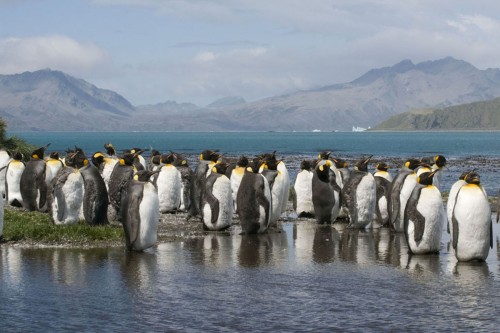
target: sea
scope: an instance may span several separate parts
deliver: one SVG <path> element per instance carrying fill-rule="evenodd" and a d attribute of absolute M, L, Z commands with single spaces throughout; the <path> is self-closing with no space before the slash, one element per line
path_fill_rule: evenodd
<path fill-rule="evenodd" d="M 350 230 L 341 225 L 317 225 L 313 220 L 285 218 L 280 232 L 244 236 L 233 233 L 207 233 L 202 236 L 160 244 L 142 253 L 128 253 L 122 248 L 28 248 L 0 245 L 0 330 L 7 332 L 111 332 L 131 331 L 164 332 L 465 332 L 499 331 L 500 322 L 500 224 L 493 223 L 494 243 L 485 262 L 458 263 L 453 254 L 448 233 L 443 229 L 440 254 L 409 257 L 404 236 L 385 229 Z M 50 143 L 49 151 L 63 151 L 79 146 L 89 155 L 104 150 L 103 143 L 112 142 L 119 152 L 131 148 L 156 149 L 162 152 L 174 151 L 185 154 L 193 167 L 200 152 L 206 149 L 217 149 L 227 157 L 250 156 L 273 151 L 285 161 L 290 170 L 292 184 L 301 160 L 315 158 L 320 151 L 328 150 L 352 164 L 358 159 L 373 155 L 373 161 L 389 161 L 394 175 L 405 158 L 444 155 L 448 161 L 442 191 L 446 192 L 462 171 L 476 169 L 489 195 L 496 196 L 499 188 L 500 132 L 292 132 L 199 133 L 189 132 L 134 132 L 126 133 L 8 132 L 38 146 Z"/>

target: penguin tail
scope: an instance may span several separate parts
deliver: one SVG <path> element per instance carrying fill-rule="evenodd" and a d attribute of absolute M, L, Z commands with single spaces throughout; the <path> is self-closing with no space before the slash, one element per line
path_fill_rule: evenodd
<path fill-rule="evenodd" d="M 16 199 L 15 199 L 9 204 L 12 206 L 21 208 L 24 206 Z"/>

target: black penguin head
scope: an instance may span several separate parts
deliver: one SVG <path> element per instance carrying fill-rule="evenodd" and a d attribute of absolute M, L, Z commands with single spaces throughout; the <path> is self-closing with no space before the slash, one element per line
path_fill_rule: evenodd
<path fill-rule="evenodd" d="M 139 170 L 134 174 L 133 179 L 140 182 L 145 182 L 149 181 L 152 176 L 160 172 L 160 170 L 153 171 L 145 170 Z"/>
<path fill-rule="evenodd" d="M 249 162 L 247 157 L 243 155 L 238 159 L 238 160 L 236 164 L 237 164 L 238 167 L 244 167 L 248 166 Z"/>
<path fill-rule="evenodd" d="M 59 152 L 55 151 L 57 152 L 51 152 L 49 156 L 51 159 L 55 159 L 58 160 L 59 158 Z"/>
<path fill-rule="evenodd" d="M 18 151 L 17 151 L 13 154 L 12 158 L 17 161 L 22 161 L 24 157 L 22 153 Z"/>
<path fill-rule="evenodd" d="M 226 172 L 228 167 L 229 167 L 229 164 L 224 162 L 219 162 L 221 163 L 216 163 L 212 168 L 212 172 L 214 173 L 221 174 L 225 175 Z"/>
<path fill-rule="evenodd" d="M 435 165 L 439 167 L 440 168 L 444 168 L 442 167 L 446 166 L 447 161 L 445 157 L 441 155 L 437 155 L 434 157 L 434 161 Z"/>
<path fill-rule="evenodd" d="M 466 175 L 464 180 L 469 184 L 481 185 L 480 184 L 480 178 L 479 174 L 473 171 L 471 172 L 470 172 Z"/>
<path fill-rule="evenodd" d="M 162 154 L 160 158 L 160 162 L 166 165 L 169 164 L 173 164 L 173 163 L 175 159 L 175 155 L 172 153 L 168 153 L 170 154 Z"/>
<path fill-rule="evenodd" d="M 422 185 L 432 185 L 433 181 L 433 178 L 435 174 L 435 171 L 431 172 L 425 172 L 420 175 L 417 179 L 417 182 Z"/>
<path fill-rule="evenodd" d="M 313 163 L 309 160 L 303 160 L 301 163 L 300 168 L 301 170 L 305 170 L 309 171 L 312 170 L 313 166 Z"/>
<path fill-rule="evenodd" d="M 130 148 L 130 153 L 138 155 L 140 155 L 146 150 L 139 148 L 132 148 L 131 150 Z"/>
<path fill-rule="evenodd" d="M 200 155 L 200 160 L 205 161 L 217 162 L 220 156 L 221 155 L 217 152 L 219 151 L 208 150 L 204 150 Z"/>
<path fill-rule="evenodd" d="M 415 170 L 418 166 L 420 166 L 422 162 L 416 159 L 409 159 L 405 162 L 404 166 L 409 169 L 411 170 Z"/>
<path fill-rule="evenodd" d="M 32 152 L 31 157 L 34 159 L 42 159 L 44 158 L 44 154 L 47 147 L 50 146 L 50 143 L 46 145 L 37 149 Z"/>
<path fill-rule="evenodd" d="M 79 148 L 75 147 L 75 153 L 73 157 L 73 167 L 77 168 L 78 169 L 88 165 L 89 162 L 85 155 L 85 154 L 81 148 Z"/>
<path fill-rule="evenodd" d="M 246 168 L 246 172 L 257 173 L 259 173 L 260 166 L 262 165 L 262 161 L 261 161 L 260 157 L 255 157 L 249 162 Z"/>
<path fill-rule="evenodd" d="M 323 151 L 318 154 L 318 160 L 328 160 L 332 152 L 333 151 Z"/>
<path fill-rule="evenodd" d="M 376 164 L 376 169 L 380 171 L 384 171 L 387 172 L 389 168 L 389 166 L 384 162 L 380 162 Z"/>
<path fill-rule="evenodd" d="M 111 143 L 107 143 L 103 145 L 106 150 L 107 155 L 111 156 L 115 156 L 116 155 L 116 151 L 114 145 Z"/>
<path fill-rule="evenodd" d="M 124 153 L 122 157 L 119 161 L 120 164 L 123 165 L 132 166 L 136 157 L 136 155 L 131 153 Z"/>
<path fill-rule="evenodd" d="M 154 149 L 151 149 L 151 155 L 152 157 L 154 156 L 158 156 L 162 154 L 158 151 L 159 150 Z"/>
<path fill-rule="evenodd" d="M 188 162 L 187 161 L 181 154 L 170 151 L 173 156 L 173 160 L 172 164 L 177 167 L 186 166 L 188 166 Z"/>
<path fill-rule="evenodd" d="M 274 157 L 272 158 L 267 158 L 262 161 L 263 162 L 262 165 L 264 168 L 265 169 L 272 170 L 276 171 L 277 169 L 278 164 L 282 161 L 280 160 L 276 160 L 276 158 Z"/>
<path fill-rule="evenodd" d="M 153 156 L 152 156 L 150 160 L 153 165 L 160 165 L 161 161 L 161 155 L 155 155 Z"/>
<path fill-rule="evenodd" d="M 347 168 L 348 167 L 347 163 L 348 162 L 344 160 L 339 158 L 332 158 L 331 160 L 335 163 L 335 167 L 339 169 L 343 168 Z"/>
<path fill-rule="evenodd" d="M 326 160 L 326 162 L 324 163 L 318 163 L 315 168 L 315 171 L 318 177 L 321 181 L 327 182 L 329 181 L 330 173 L 330 168 L 333 164 L 330 160 Z"/>
<path fill-rule="evenodd" d="M 355 170 L 366 172 L 368 172 L 368 164 L 371 159 L 373 155 L 372 155 L 367 158 L 360 160 L 357 163 L 356 161 L 355 167 L 354 165 Z"/>
<path fill-rule="evenodd" d="M 465 179 L 469 173 L 471 173 L 475 172 L 475 169 L 471 171 L 465 171 L 459 176 L 459 180 L 465 180 Z"/>
<path fill-rule="evenodd" d="M 97 152 L 93 154 L 91 159 L 93 164 L 98 168 L 104 161 L 104 156 L 101 152 Z"/>

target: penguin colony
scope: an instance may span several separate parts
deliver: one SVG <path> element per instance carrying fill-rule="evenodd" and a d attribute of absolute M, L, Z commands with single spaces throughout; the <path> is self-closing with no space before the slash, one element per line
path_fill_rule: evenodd
<path fill-rule="evenodd" d="M 64 159 L 56 151 L 44 158 L 48 144 L 33 151 L 28 162 L 23 162 L 23 156 L 17 152 L 0 151 L 0 189 L 6 205 L 21 207 L 29 211 L 48 212 L 54 224 L 73 224 L 82 221 L 91 225 L 107 224 L 111 221 L 120 221 L 124 227 L 126 248 L 132 251 L 141 251 L 155 245 L 160 214 L 186 212 L 188 219 L 199 218 L 205 230 L 220 231 L 231 227 L 234 217 L 238 216 L 243 234 L 262 233 L 275 224 L 286 209 L 290 187 L 289 173 L 283 161 L 276 158 L 275 151 L 252 158 L 242 156 L 236 159 L 227 158 L 215 150 L 205 150 L 200 154 L 197 166 L 192 171 L 183 155 L 173 152 L 163 154 L 151 148 L 151 158 L 147 162 L 142 155 L 145 150 L 138 148 L 126 149 L 119 157 L 113 145 L 107 142 L 104 152 L 97 152 L 92 155 L 91 164 L 82 149 L 67 150 Z M 385 162 L 377 162 L 373 173 L 368 170 L 372 156 L 357 161 L 351 171 L 344 160 L 332 157 L 330 152 L 321 152 L 316 159 L 302 161 L 292 190 L 293 208 L 299 217 L 314 217 L 319 224 L 347 221 L 349 227 L 357 229 L 387 227 L 396 232 L 404 233 L 410 254 L 439 253 L 442 227 L 446 224 L 451 237 L 454 254 L 459 261 L 485 260 L 492 245 L 492 229 L 491 212 L 485 189 L 481 185 L 479 175 L 473 171 L 464 172 L 451 188 L 445 211 L 440 190 L 440 179 L 447 160 L 441 154 L 431 159 L 407 159 L 393 179 Z M 3 230 L 3 209 L 0 209 L 0 238 Z"/>

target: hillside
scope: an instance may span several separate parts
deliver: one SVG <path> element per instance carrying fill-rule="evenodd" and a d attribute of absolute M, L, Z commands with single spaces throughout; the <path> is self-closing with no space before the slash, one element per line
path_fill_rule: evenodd
<path fill-rule="evenodd" d="M 500 69 L 480 70 L 466 62 L 449 57 L 443 59 L 415 64 L 407 59 L 393 66 L 370 70 L 365 74 L 351 82 L 327 86 L 317 89 L 268 98 L 253 102 L 246 102 L 243 98 L 235 96 L 218 99 L 206 107 L 172 101 L 150 105 L 134 106 L 122 96 L 112 91 L 99 88 L 83 80 L 72 77 L 59 71 L 43 70 L 12 75 L 0 75 L 0 117 L 5 119 L 10 131 L 131 131 L 310 131 L 316 129 L 326 131 L 339 130 L 350 131 L 353 126 L 372 127 L 393 116 L 415 109 L 433 109 L 492 99 L 500 96 Z"/>
<path fill-rule="evenodd" d="M 500 130 L 500 98 L 496 98 L 492 100 L 477 102 L 439 109 L 415 110 L 391 117 L 374 128 L 372 130 L 399 130 L 403 131 L 416 130 Z"/>

